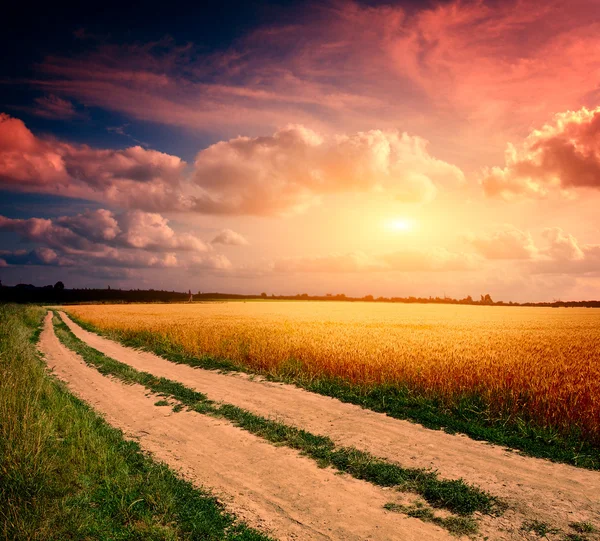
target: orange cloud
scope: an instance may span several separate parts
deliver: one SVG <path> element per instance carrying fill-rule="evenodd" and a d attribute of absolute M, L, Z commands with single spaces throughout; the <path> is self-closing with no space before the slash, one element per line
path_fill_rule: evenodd
<path fill-rule="evenodd" d="M 553 122 L 545 125 L 540 130 L 534 130 L 525 140 L 520 150 L 510 145 L 506 154 L 506 164 L 504 168 L 495 167 L 485 170 L 482 182 L 485 192 L 489 195 L 502 197 L 507 199 L 517 196 L 543 197 L 551 190 L 561 190 L 566 191 L 576 188 L 587 188 L 600 189 L 600 107 L 590 110 L 583 108 L 578 111 L 569 111 L 555 115 Z"/>
<path fill-rule="evenodd" d="M 299 211 L 318 202 L 322 195 L 343 192 L 385 191 L 398 200 L 409 202 L 424 202 L 434 198 L 438 185 L 461 183 L 464 179 L 462 171 L 457 167 L 435 158 L 428 153 L 426 140 L 395 131 L 374 130 L 348 135 L 324 137 L 303 126 L 289 126 L 268 137 L 240 137 L 214 144 L 198 154 L 194 167 L 194 181 L 205 193 L 197 198 L 195 209 L 203 212 L 221 214 L 248 214 L 265 215 Z"/>
<path fill-rule="evenodd" d="M 466 238 L 467 242 L 473 246 L 481 255 L 487 259 L 533 259 L 537 257 L 538 252 L 530 232 L 524 232 L 512 226 L 506 226 L 503 228 L 490 233 L 477 234 L 469 234 Z"/>

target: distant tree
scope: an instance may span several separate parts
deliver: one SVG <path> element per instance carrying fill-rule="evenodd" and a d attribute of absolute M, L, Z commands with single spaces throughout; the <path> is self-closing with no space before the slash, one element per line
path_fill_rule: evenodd
<path fill-rule="evenodd" d="M 66 288 L 65 287 L 62 281 L 58 281 L 54 286 L 54 290 L 61 291 L 62 291 Z"/>
<path fill-rule="evenodd" d="M 263 292 L 259 295 L 263 298 L 267 298 L 267 293 L 265 292 Z"/>
<path fill-rule="evenodd" d="M 494 302 L 489 294 L 485 294 L 487 295 L 481 295 L 481 298 L 480 303 L 486 305 L 490 305 L 494 304 Z"/>
<path fill-rule="evenodd" d="M 374 299 L 373 295 L 366 295 L 364 298 L 365 301 L 373 301 Z"/>

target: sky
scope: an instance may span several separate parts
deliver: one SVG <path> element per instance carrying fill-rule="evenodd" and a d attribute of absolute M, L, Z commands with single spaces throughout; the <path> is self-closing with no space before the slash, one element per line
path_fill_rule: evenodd
<path fill-rule="evenodd" d="M 73 6 L 9 6 L 0 45 L 8 54 L 0 56 L 0 278 L 4 285 L 65 283 L 66 287 L 146 288 L 238 293 L 477 297 L 489 293 L 494 300 L 533 301 L 600 299 L 600 4 L 595 0 L 503 0 L 365 2 L 336 0 L 315 2 L 198 2 L 195 7 L 174 3 L 131 2 Z"/>

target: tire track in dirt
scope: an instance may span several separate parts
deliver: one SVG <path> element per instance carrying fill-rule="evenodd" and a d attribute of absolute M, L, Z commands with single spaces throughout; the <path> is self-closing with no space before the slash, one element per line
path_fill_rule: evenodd
<path fill-rule="evenodd" d="M 313 461 L 286 447 L 276 447 L 226 422 L 193 412 L 172 413 L 171 408 L 153 406 L 158 397 L 148 395 L 146 389 L 138 385 L 126 385 L 115 379 L 103 376 L 96 370 L 86 365 L 81 357 L 63 346 L 54 333 L 51 313 L 48 314 L 38 346 L 56 375 L 65 382 L 71 391 L 92 406 L 112 425 L 124 431 L 126 437 L 138 440 L 142 448 L 184 475 L 198 486 L 206 486 L 224 502 L 228 509 L 249 524 L 283 540 L 369 540 L 444 541 L 454 539 L 444 530 L 416 519 L 385 511 L 382 506 L 389 501 L 400 501 L 402 495 L 393 490 L 383 489 L 345 475 L 339 475 L 330 469 L 320 469 Z"/>
<path fill-rule="evenodd" d="M 314 433 L 328 436 L 339 445 L 352 446 L 398 463 L 405 467 L 434 468 L 443 478 L 462 478 L 508 501 L 512 509 L 499 519 L 484 518 L 484 525 L 495 530 L 499 527 L 512 531 L 517 538 L 523 538 L 519 530 L 522 521 L 529 518 L 545 521 L 568 531 L 568 523 L 575 521 L 590 521 L 600 527 L 600 473 L 520 455 L 497 446 L 473 440 L 467 437 L 427 429 L 419 425 L 396 419 L 289 385 L 270 382 L 242 374 L 225 374 L 173 363 L 150 353 L 129 348 L 83 329 L 61 312 L 63 319 L 75 335 L 92 347 L 134 368 L 177 381 L 206 394 L 210 399 L 229 403 L 266 417 L 272 418 Z"/>

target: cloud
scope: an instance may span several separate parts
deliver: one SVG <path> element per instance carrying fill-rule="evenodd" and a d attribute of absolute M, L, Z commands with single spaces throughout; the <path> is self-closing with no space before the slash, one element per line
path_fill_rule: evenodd
<path fill-rule="evenodd" d="M 139 268 L 174 268 L 180 266 L 176 253 L 164 253 L 158 254 L 141 250 L 126 250 L 109 247 L 100 253 L 92 253 L 84 254 L 89 264 L 110 267 Z"/>
<path fill-rule="evenodd" d="M 553 260 L 558 261 L 580 261 L 586 258 L 586 253 L 579 245 L 577 239 L 571 235 L 565 232 L 561 228 L 555 227 L 544 229 L 543 234 L 544 238 L 548 241 L 549 245 L 544 253 Z"/>
<path fill-rule="evenodd" d="M 97 247 L 95 242 L 79 234 L 63 225 L 59 225 L 51 220 L 38 218 L 20 219 L 11 219 L 0 215 L 0 231 L 6 231 L 13 232 L 19 235 L 22 240 L 43 244 L 54 249 L 58 249 L 67 253 L 74 253 L 82 251 L 92 251 Z"/>
<path fill-rule="evenodd" d="M 5 264 L 2 266 L 13 265 L 39 265 L 62 266 L 67 265 L 71 262 L 59 256 L 56 251 L 45 247 L 41 247 L 33 250 L 0 251 L 0 260 Z"/>
<path fill-rule="evenodd" d="M 136 210 L 117 214 L 105 209 L 97 209 L 70 216 L 63 216 L 53 219 L 30 218 L 26 219 L 12 219 L 0 215 L 0 230 L 16 233 L 23 241 L 38 245 L 32 250 L 0 251 L 0 266 L 47 265 L 79 268 L 87 273 L 90 268 L 124 268 L 128 269 L 157 268 L 199 268 L 221 270 L 230 268 L 231 264 L 223 255 L 214 253 L 212 247 L 190 232 L 178 232 L 171 228 L 167 219 L 156 213 L 147 213 Z"/>
<path fill-rule="evenodd" d="M 11 231 L 20 235 L 22 239 L 33 242 L 42 243 L 69 253 L 75 253 L 79 251 L 101 251 L 106 246 L 142 249 L 153 251 L 185 251 L 202 253 L 211 250 L 211 246 L 189 232 L 177 233 L 168 225 L 169 221 L 159 214 L 135 210 L 116 215 L 111 211 L 104 209 L 91 210 L 72 216 L 62 216 L 54 220 L 37 218 L 21 219 L 11 219 L 0 215 L 0 231 Z"/>
<path fill-rule="evenodd" d="M 187 268 L 193 269 L 216 270 L 224 271 L 232 269 L 233 266 L 227 257 L 222 254 L 209 254 L 201 256 L 193 256 Z"/>
<path fill-rule="evenodd" d="M 510 225 L 506 226 L 493 232 L 476 235 L 470 233 L 464 239 L 475 248 L 480 255 L 490 260 L 521 260 L 522 264 L 519 268 L 527 274 L 542 274 L 571 275 L 600 274 L 600 245 L 594 244 L 584 244 L 580 242 L 572 235 L 558 227 L 546 228 L 541 231 L 541 239 L 539 243 L 535 243 L 530 232 L 522 231 Z"/>
<path fill-rule="evenodd" d="M 512 226 L 508 225 L 503 228 L 490 233 L 474 234 L 470 234 L 466 236 L 467 242 L 473 246 L 479 254 L 488 259 L 520 259 L 524 260 L 536 258 L 538 252 L 530 232 L 524 232 Z"/>
<path fill-rule="evenodd" d="M 519 150 L 509 145 L 506 155 L 506 164 L 504 168 L 496 167 L 486 170 L 482 181 L 485 192 L 491 196 L 497 196 L 509 199 L 518 196 L 541 197 L 546 196 L 550 190 L 561 190 L 565 192 L 578 188 L 600 189 L 600 107 L 590 110 L 585 107 L 577 111 L 569 111 L 555 115 L 553 122 L 544 125 L 541 129 L 532 131 Z"/>
<path fill-rule="evenodd" d="M 377 118 L 391 128 L 399 117 L 417 123 L 428 121 L 414 111 L 428 110 L 429 122 L 436 128 L 442 121 L 456 129 L 471 119 L 472 141 L 481 144 L 481 134 L 491 138 L 501 129 L 521 129 L 541 120 L 547 111 L 559 111 L 586 103 L 597 90 L 593 76 L 600 64 L 597 46 L 600 22 L 589 15 L 596 6 L 595 0 L 533 2 L 522 0 L 499 2 L 464 0 L 438 2 L 426 7 L 335 1 L 316 3 L 294 15 L 294 24 L 262 26 L 235 42 L 227 49 L 207 54 L 188 43 L 180 45 L 169 39 L 146 43 L 108 44 L 104 38 L 97 48 L 72 57 L 49 56 L 44 59 L 32 84 L 43 90 L 143 120 L 198 129 L 272 129 L 290 122 L 321 126 L 344 123 L 344 130 L 362 129 Z"/>
<path fill-rule="evenodd" d="M 572 235 L 557 227 L 546 229 L 541 233 L 547 244 L 540 250 L 541 256 L 540 260 L 532 263 L 530 267 L 530 272 L 538 274 L 561 274 L 600 275 L 600 244 L 582 244 Z"/>
<path fill-rule="evenodd" d="M 120 150 L 93 149 L 85 145 L 74 145 L 50 139 L 37 138 L 22 121 L 0 112 L 0 187 L 14 191 L 45 193 L 109 202 L 120 206 L 140 208 L 147 210 L 187 210 L 192 203 L 180 192 L 179 183 L 186 164 L 180 158 L 138 146 Z"/>
<path fill-rule="evenodd" d="M 438 188 L 463 182 L 465 177 L 459 168 L 434 157 L 429 153 L 427 140 L 394 130 L 388 131 L 374 130 L 346 135 L 342 134 L 323 136 L 304 126 L 289 126 L 267 137 L 239 137 L 214 144 L 198 153 L 191 174 L 185 173 L 186 164 L 178 157 L 136 146 L 122 150 L 94 149 L 85 145 L 76 145 L 35 137 L 20 120 L 0 114 L 0 189 L 53 194 L 98 201 L 121 207 L 153 212 L 173 211 L 233 215 L 279 215 L 296 213 L 320 202 L 325 195 L 347 192 L 385 192 L 402 202 L 426 202 L 434 198 Z"/>
<path fill-rule="evenodd" d="M 406 250 L 377 254 L 367 254 L 363 252 L 339 253 L 332 253 L 324 256 L 285 258 L 280 258 L 273 263 L 273 271 L 279 273 L 346 273 L 371 272 L 439 272 L 474 270 L 478 263 L 473 257 L 467 254 L 453 253 L 441 248 L 418 250 Z"/>
<path fill-rule="evenodd" d="M 72 102 L 61 98 L 53 94 L 36 98 L 34 107 L 32 108 L 32 112 L 38 116 L 49 119 L 70 119 L 75 118 L 78 114 Z"/>
<path fill-rule="evenodd" d="M 56 223 L 70 230 L 74 233 L 90 240 L 98 242 L 107 241 L 112 241 L 121 233 L 121 229 L 113 212 L 106 209 L 88 210 L 73 216 L 63 216 L 56 219 Z"/>
<path fill-rule="evenodd" d="M 213 244 L 220 244 L 238 246 L 242 246 L 250 244 L 245 237 L 238 233 L 229 229 L 224 229 L 216 235 L 211 242 Z"/>
<path fill-rule="evenodd" d="M 345 192 L 385 191 L 397 199 L 406 202 L 422 202 L 431 200 L 435 195 L 438 185 L 459 183 L 465 180 L 462 171 L 457 167 L 432 157 L 427 150 L 427 140 L 396 131 L 373 130 L 354 134 L 324 137 L 303 126 L 290 126 L 266 137 L 239 137 L 212 145 L 198 154 L 194 166 L 194 182 L 205 192 L 196 198 L 195 209 L 201 212 L 220 214 L 243 214 L 268 215 L 299 212 L 319 202 L 323 195 Z"/>
<path fill-rule="evenodd" d="M 135 248 L 141 248 L 151 250 L 163 250 L 167 249 L 179 251 L 206 252 L 211 248 L 204 242 L 190 233 L 176 233 L 168 224 L 168 220 L 159 214 L 143 212 L 138 210 L 133 210 L 123 214 L 120 219 L 124 232 L 121 237 L 121 241 L 126 245 Z"/>

